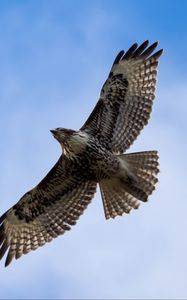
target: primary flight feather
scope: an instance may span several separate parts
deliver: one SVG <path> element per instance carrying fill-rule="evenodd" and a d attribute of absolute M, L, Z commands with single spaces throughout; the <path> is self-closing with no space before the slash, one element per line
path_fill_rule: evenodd
<path fill-rule="evenodd" d="M 69 129 L 59 128 L 50 131 L 62 146 L 62 154 L 55 165 L 42 181 L 38 185 L 28 192 L 11 208 L 0 217 L 0 260 L 7 252 L 5 266 L 9 265 L 14 257 L 18 259 L 21 255 L 38 248 L 66 231 L 71 229 L 92 199 L 99 183 L 106 218 L 113 218 L 124 213 L 129 213 L 132 208 L 138 208 L 139 200 L 146 201 L 154 189 L 157 181 L 158 165 L 158 151 L 150 151 L 128 154 L 123 154 L 135 140 L 149 119 L 155 94 L 158 60 L 162 53 L 162 49 L 154 53 L 157 46 L 157 42 L 148 47 L 150 42 L 146 41 L 138 47 L 136 43 L 131 46 L 127 52 L 121 51 L 117 56 L 107 79 L 102 88 L 99 100 L 91 114 L 79 131 Z"/>

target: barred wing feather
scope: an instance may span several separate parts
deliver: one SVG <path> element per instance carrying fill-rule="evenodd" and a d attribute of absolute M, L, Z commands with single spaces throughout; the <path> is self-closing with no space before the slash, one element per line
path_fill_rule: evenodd
<path fill-rule="evenodd" d="M 103 143 L 107 148 L 115 153 L 122 153 L 127 150 L 137 137 L 142 129 L 148 122 L 152 108 L 153 101 L 155 96 L 155 88 L 156 84 L 158 60 L 162 53 L 162 49 L 154 53 L 158 43 L 157 42 L 148 47 L 149 42 L 147 40 L 141 45 L 134 44 L 125 54 L 123 50 L 118 54 L 114 62 L 108 78 L 102 88 L 99 100 L 91 114 L 81 129 L 97 136 L 101 143 Z"/>
<path fill-rule="evenodd" d="M 62 234 L 66 231 L 71 229 L 71 226 L 76 224 L 76 221 L 86 208 L 91 201 L 96 190 L 96 182 L 81 180 L 81 175 L 74 171 L 73 164 L 62 155 L 59 160 L 45 178 L 33 189 L 25 194 L 18 203 L 8 210 L 0 219 L 0 245 L 2 245 L 0 251 L 0 260 L 8 251 L 5 266 L 9 265 L 14 257 L 18 259 L 22 254 L 26 254 L 32 250 L 34 250 Z"/>

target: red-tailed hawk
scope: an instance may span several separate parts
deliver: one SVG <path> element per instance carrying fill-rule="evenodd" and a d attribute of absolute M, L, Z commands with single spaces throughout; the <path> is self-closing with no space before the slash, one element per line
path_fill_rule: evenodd
<path fill-rule="evenodd" d="M 62 154 L 56 164 L 41 182 L 34 188 L 28 192 L 11 208 L 0 217 L 0 260 L 7 251 L 5 266 L 9 265 L 14 257 L 18 259 L 21 255 L 38 248 L 71 228 L 76 222 L 91 201 L 96 191 L 97 184 L 99 184 L 106 218 L 113 218 L 124 213 L 129 213 L 132 208 L 138 208 L 139 200 L 146 201 L 154 189 L 157 181 L 158 165 L 158 155 L 156 151 L 151 151 L 128 154 L 123 154 L 135 140 L 142 129 L 147 123 L 151 113 L 155 90 L 158 60 L 163 50 L 154 52 L 157 42 L 148 47 L 149 41 L 145 42 L 139 46 L 135 43 L 127 52 L 121 51 L 117 56 L 114 62 L 108 78 L 102 88 L 99 100 L 91 114 L 80 130 L 76 131 L 68 129 L 58 128 L 51 131 L 62 147 Z"/>

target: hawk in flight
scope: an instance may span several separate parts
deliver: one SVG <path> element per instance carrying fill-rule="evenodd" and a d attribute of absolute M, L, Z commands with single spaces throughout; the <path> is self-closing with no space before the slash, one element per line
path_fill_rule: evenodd
<path fill-rule="evenodd" d="M 0 217 L 0 259 L 7 253 L 5 266 L 9 265 L 14 257 L 18 259 L 24 254 L 36 249 L 72 228 L 93 198 L 99 183 L 103 204 L 106 219 L 113 218 L 124 213 L 129 213 L 132 208 L 138 209 L 140 201 L 146 202 L 149 195 L 154 191 L 158 172 L 158 151 L 151 151 L 123 154 L 135 140 L 149 119 L 155 94 L 158 60 L 162 53 L 162 49 L 155 52 L 158 43 L 156 42 L 149 46 L 149 42 L 145 41 L 140 46 L 136 43 L 131 46 L 127 52 L 121 51 L 115 59 L 108 77 L 102 88 L 98 102 L 83 126 L 77 131 L 69 129 L 57 128 L 51 131 L 62 147 L 62 154 L 57 162 L 42 181 L 35 187 L 23 195 L 19 201 Z"/>

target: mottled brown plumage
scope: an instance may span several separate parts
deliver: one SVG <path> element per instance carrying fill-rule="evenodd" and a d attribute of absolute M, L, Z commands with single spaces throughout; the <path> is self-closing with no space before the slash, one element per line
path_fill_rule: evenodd
<path fill-rule="evenodd" d="M 157 151 L 151 151 L 128 154 L 123 154 L 137 137 L 140 132 L 147 123 L 151 113 L 155 90 L 158 60 L 163 50 L 153 53 L 157 46 L 157 42 L 148 47 L 148 40 L 141 45 L 134 44 L 127 52 L 121 51 L 117 56 L 107 79 L 101 91 L 100 98 L 88 119 L 79 131 L 68 129 L 58 128 L 51 131 L 62 147 L 63 153 L 56 164 L 41 182 L 37 186 L 27 193 L 11 208 L 0 217 L 0 260 L 7 251 L 5 266 L 9 265 L 14 257 L 18 259 L 22 255 L 43 245 L 71 228 L 82 214 L 93 197 L 98 183 L 100 187 L 106 219 L 125 213 L 129 213 L 131 209 L 139 207 L 139 200 L 146 201 L 154 189 L 157 181 L 158 165 L 158 155 Z"/>
<path fill-rule="evenodd" d="M 156 83 L 158 59 L 162 53 L 162 49 L 150 56 L 157 46 L 157 42 L 152 45 L 148 48 L 148 40 L 139 47 L 135 44 L 123 55 L 123 51 L 119 53 L 113 65 L 109 76 L 102 89 L 99 101 L 90 116 L 81 129 L 82 129 L 100 137 L 100 143 L 106 142 L 107 148 L 110 147 L 111 151 L 118 153 L 122 153 L 127 150 L 137 137 L 140 132 L 147 123 L 149 119 L 152 108 Z"/>

